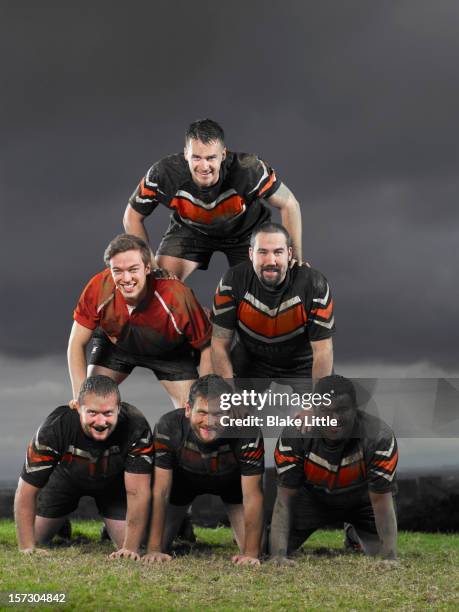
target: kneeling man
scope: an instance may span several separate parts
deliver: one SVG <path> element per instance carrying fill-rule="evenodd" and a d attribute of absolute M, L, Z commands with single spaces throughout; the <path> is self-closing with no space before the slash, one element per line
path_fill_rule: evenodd
<path fill-rule="evenodd" d="M 274 453 L 278 477 L 278 491 L 273 513 L 270 543 L 272 556 L 280 562 L 285 562 L 287 554 L 299 548 L 315 530 L 338 523 L 349 523 L 346 534 L 369 555 L 379 555 L 388 560 L 396 560 L 397 524 L 393 500 L 395 472 L 398 458 L 397 443 L 393 432 L 383 421 L 357 409 L 356 394 L 352 381 L 340 376 L 334 375 L 320 379 L 314 391 L 323 396 L 322 405 L 314 410 L 325 424 L 305 436 L 299 436 L 296 429 L 286 428 L 279 439 Z M 301 495 L 292 503 L 294 498 L 301 489 Z"/>
<path fill-rule="evenodd" d="M 192 385 L 186 408 L 169 412 L 160 419 L 154 431 L 155 460 L 153 498 L 153 515 L 145 562 L 169 561 L 172 557 L 168 554 L 172 541 L 178 530 L 188 507 L 195 497 L 202 494 L 212 494 L 220 496 L 225 505 L 240 554 L 233 557 L 233 563 L 258 565 L 263 524 L 263 508 L 262 477 L 264 470 L 264 450 L 262 434 L 259 429 L 248 429 L 243 432 L 246 437 L 229 437 L 219 422 L 224 413 L 220 407 L 221 394 L 233 392 L 231 388 L 220 376 L 208 375 L 199 379 Z"/>
<path fill-rule="evenodd" d="M 56 408 L 47 418 L 30 442 L 15 498 L 15 517 L 19 550 L 24 553 L 34 553 L 37 544 L 46 543 L 57 533 L 69 514 L 76 509 L 82 496 L 90 496 L 94 498 L 109 535 L 119 550 L 110 556 L 138 558 L 138 549 L 146 528 L 151 498 L 150 489 L 153 450 L 151 430 L 143 414 L 134 407 L 120 401 L 118 387 L 110 377 L 94 376 L 84 382 L 79 393 L 77 411 L 66 405 Z"/>

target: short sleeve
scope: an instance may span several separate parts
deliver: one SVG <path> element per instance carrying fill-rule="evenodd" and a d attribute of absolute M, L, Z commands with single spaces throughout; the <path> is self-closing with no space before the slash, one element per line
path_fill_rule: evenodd
<path fill-rule="evenodd" d="M 149 425 L 145 418 L 136 410 L 137 414 L 135 418 L 135 426 L 129 440 L 128 451 L 125 463 L 125 471 L 130 473 L 147 474 L 152 472 L 153 461 L 154 453 L 153 436 Z"/>
<path fill-rule="evenodd" d="M 184 305 L 185 311 L 182 315 L 184 319 L 183 329 L 188 341 L 193 348 L 200 350 L 204 348 L 210 343 L 212 332 L 212 327 L 208 316 L 195 296 L 192 290 L 182 284 L 184 296 Z"/>
<path fill-rule="evenodd" d="M 237 324 L 237 307 L 233 286 L 233 274 L 230 268 L 222 278 L 218 286 L 214 297 L 213 308 L 211 318 L 212 323 L 226 329 L 231 330 L 235 329 Z"/>
<path fill-rule="evenodd" d="M 275 171 L 265 162 L 254 155 L 248 154 L 238 154 L 240 169 L 246 173 L 244 184 L 244 196 L 247 201 L 251 201 L 262 197 L 267 199 L 274 194 L 280 186 L 281 182 L 277 177 Z"/>
<path fill-rule="evenodd" d="M 142 179 L 129 199 L 129 203 L 134 210 L 143 215 L 146 216 L 150 215 L 159 202 L 158 199 L 158 167 L 159 163 L 156 163 L 150 168 Z"/>
<path fill-rule="evenodd" d="M 308 332 L 310 341 L 316 341 L 326 339 L 333 335 L 335 331 L 334 305 L 329 285 L 327 280 L 321 273 L 316 270 L 311 270 L 312 276 L 312 298 L 310 310 L 308 314 Z"/>
<path fill-rule="evenodd" d="M 367 474 L 369 490 L 375 492 L 382 493 L 394 490 L 394 481 L 398 459 L 398 451 L 397 442 L 393 433 L 390 430 L 380 437 L 375 443 L 367 468 Z"/>
<path fill-rule="evenodd" d="M 300 438 L 288 438 L 288 430 L 284 430 L 277 442 L 274 454 L 278 485 L 283 487 L 295 489 L 299 488 L 304 482 L 304 454 L 302 451 Z"/>
<path fill-rule="evenodd" d="M 60 407 L 51 413 L 40 428 L 39 428 L 30 442 L 27 449 L 26 457 L 22 471 L 21 478 L 26 482 L 36 487 L 41 488 L 46 484 L 54 469 L 61 459 L 64 453 L 64 439 L 62 423 L 63 414 L 68 407 Z"/>
<path fill-rule="evenodd" d="M 93 330 L 98 326 L 100 319 L 97 305 L 99 293 L 99 286 L 98 277 L 96 276 L 91 279 L 84 289 L 75 308 L 73 317 L 75 321 L 84 327 Z"/>
<path fill-rule="evenodd" d="M 171 425 L 164 415 L 155 426 L 153 434 L 154 456 L 154 461 L 155 467 L 172 470 L 177 466 L 177 452 L 178 450 L 176 440 L 177 432 L 172 431 Z"/>
<path fill-rule="evenodd" d="M 243 438 L 239 440 L 238 459 L 241 471 L 241 475 L 246 476 L 256 475 L 264 473 L 264 442 L 261 430 L 259 430 L 255 433 L 253 438 Z"/>

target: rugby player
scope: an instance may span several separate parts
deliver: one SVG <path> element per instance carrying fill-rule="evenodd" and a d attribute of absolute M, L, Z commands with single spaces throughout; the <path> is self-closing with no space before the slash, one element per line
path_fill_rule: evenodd
<path fill-rule="evenodd" d="M 136 366 L 146 367 L 152 370 L 170 397 L 175 406 L 184 406 L 192 381 L 198 377 L 196 368 L 194 351 L 200 351 L 200 365 L 201 375 L 210 372 L 210 348 L 211 326 L 207 316 L 190 289 L 177 280 L 156 278 L 151 274 L 150 251 L 145 242 L 136 236 L 122 234 L 112 240 L 105 251 L 104 260 L 107 268 L 92 278 L 84 289 L 74 313 L 74 322 L 69 339 L 68 352 L 68 363 L 73 392 L 71 406 L 75 405 L 79 389 L 85 377 L 100 374 L 108 376 L 120 384 Z M 85 349 L 97 327 L 101 328 L 94 334 L 92 350 L 87 365 Z"/>
<path fill-rule="evenodd" d="M 280 563 L 286 562 L 288 553 L 295 551 L 317 529 L 336 524 L 350 523 L 351 540 L 359 544 L 364 553 L 371 556 L 379 555 L 388 560 L 396 560 L 397 524 L 393 501 L 395 472 L 398 458 L 397 442 L 391 429 L 380 419 L 360 411 L 357 406 L 355 389 L 351 381 L 341 376 L 333 375 L 319 380 L 315 391 L 323 395 L 330 394 L 332 401 L 315 408 L 316 414 L 336 419 L 336 423 L 322 427 L 313 435 L 299 436 L 297 430 L 286 428 L 277 442 L 275 453 L 278 482 L 277 497 L 274 508 L 271 527 L 270 547 L 273 558 Z M 293 509 L 292 501 L 300 490 L 301 494 Z"/>
<path fill-rule="evenodd" d="M 225 506 L 240 553 L 232 558 L 233 563 L 244 565 L 258 565 L 263 524 L 263 508 L 262 477 L 264 470 L 264 453 L 263 438 L 259 429 L 245 429 L 245 437 L 227 437 L 220 424 L 221 410 L 219 400 L 221 394 L 231 392 L 231 387 L 218 376 L 209 375 L 199 379 L 193 383 L 186 408 L 172 411 L 163 416 L 155 427 L 154 436 L 155 457 L 152 520 L 146 555 L 143 559 L 148 563 L 171 561 L 170 546 L 188 507 L 195 497 L 202 494 L 212 494 L 220 496 Z M 238 435 L 233 429 L 232 435 Z"/>
<path fill-rule="evenodd" d="M 111 538 L 118 550 L 110 556 L 138 559 L 138 549 L 146 528 L 150 506 L 153 451 L 151 430 L 143 414 L 134 407 L 121 401 L 117 385 L 112 379 L 104 376 L 95 376 L 87 379 L 82 385 L 78 399 L 78 410 L 71 409 L 68 405 L 59 406 L 47 418 L 30 442 L 15 497 L 15 518 L 19 550 L 24 553 L 42 552 L 36 545 L 48 542 L 59 530 L 69 514 L 75 510 L 82 496 L 93 497 Z"/>
<path fill-rule="evenodd" d="M 283 226 L 276 223 L 264 223 L 252 233 L 249 252 L 250 260 L 231 268 L 222 278 L 215 294 L 212 317 L 213 326 L 212 339 L 212 360 L 214 371 L 226 379 L 237 378 L 274 380 L 291 379 L 316 380 L 331 373 L 333 366 L 333 353 L 332 336 L 335 330 L 332 298 L 327 280 L 318 270 L 305 266 L 289 266 L 293 256 L 290 235 Z M 238 340 L 232 350 L 235 333 Z"/>
<path fill-rule="evenodd" d="M 231 267 L 247 259 L 250 235 L 254 228 L 270 219 L 270 212 L 263 201 L 280 210 L 282 223 L 291 233 L 293 244 L 293 256 L 301 263 L 301 211 L 298 202 L 288 187 L 277 178 L 273 169 L 253 154 L 228 152 L 225 146 L 223 129 L 215 121 L 204 119 L 191 124 L 186 132 L 184 152 L 161 159 L 150 168 L 130 198 L 124 216 L 124 225 L 126 232 L 137 235 L 148 243 L 148 238 L 144 223 L 145 217 L 151 214 L 158 204 L 162 204 L 172 211 L 169 227 L 160 244 L 156 254 L 157 265 L 183 280 L 197 268 L 205 270 L 214 251 L 223 251 Z"/>

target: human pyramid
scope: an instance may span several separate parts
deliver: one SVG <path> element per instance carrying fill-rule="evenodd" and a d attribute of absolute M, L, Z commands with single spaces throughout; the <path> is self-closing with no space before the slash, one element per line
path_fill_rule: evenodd
<path fill-rule="evenodd" d="M 333 373 L 334 304 L 326 277 L 301 260 L 301 209 L 294 195 L 266 163 L 254 155 L 227 151 L 222 127 L 207 119 L 192 123 L 186 132 L 184 152 L 161 159 L 150 168 L 129 200 L 124 217 L 125 233 L 114 238 L 104 252 L 105 269 L 89 281 L 78 300 L 68 346 L 68 362 L 73 394 L 69 403 L 53 410 L 29 443 L 15 498 L 15 518 L 20 552 L 50 554 L 41 547 L 59 532 L 83 495 L 93 496 L 116 550 L 109 558 L 127 558 L 151 563 L 172 561 L 171 548 L 194 498 L 205 493 L 221 496 L 240 552 L 232 557 L 232 563 L 258 565 L 266 557 L 279 564 L 293 563 L 289 557 L 316 529 L 344 522 L 347 547 L 392 560 L 396 559 L 397 526 L 393 498 L 398 451 L 394 434 L 385 423 L 359 409 L 352 381 Z M 277 495 L 270 526 L 264 524 L 263 500 L 264 444 L 260 427 L 223 426 L 222 396 L 229 397 L 240 389 L 266 390 L 273 381 L 290 385 L 297 392 L 311 391 L 329 399 L 312 407 L 313 417 L 328 424 L 322 427 L 286 426 L 278 439 L 274 455 L 277 472 Z M 154 431 L 138 408 L 121 401 L 118 385 L 138 366 L 152 370 L 175 406 L 155 424 Z M 184 281 L 195 269 L 206 269 L 214 251 L 223 251 L 230 266 L 217 287 L 210 318 Z M 170 224 L 154 256 L 143 221 L 160 203 L 172 210 Z M 281 224 L 271 222 L 268 205 L 280 210 Z M 233 420 L 243 422 L 244 412 L 232 405 Z M 88 360 L 85 351 L 92 340 Z"/>

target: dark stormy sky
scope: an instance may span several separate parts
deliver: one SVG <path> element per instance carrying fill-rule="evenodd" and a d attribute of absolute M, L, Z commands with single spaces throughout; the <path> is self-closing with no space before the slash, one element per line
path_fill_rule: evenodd
<path fill-rule="evenodd" d="M 62 364 L 74 305 L 85 282 L 102 267 L 102 253 L 109 240 L 122 229 L 121 220 L 126 201 L 142 174 L 156 159 L 182 149 L 184 128 L 194 119 L 209 116 L 223 123 L 230 149 L 257 153 L 274 167 L 301 202 L 304 222 L 303 245 L 307 260 L 327 275 L 335 296 L 338 331 L 335 340 L 336 361 L 342 368 L 357 363 L 356 375 L 379 375 L 368 363 L 388 368 L 393 376 L 413 371 L 413 364 L 422 364 L 420 376 L 457 371 L 458 237 L 458 110 L 459 4 L 453 0 L 374 1 L 237 0 L 230 3 L 133 0 L 129 3 L 2 0 L 0 7 L 1 112 L 0 173 L 2 217 L 0 240 L 3 285 L 0 313 L 2 327 L 0 351 L 7 386 L 34 368 L 33 381 L 53 363 Z M 207 304 L 227 262 L 217 254 L 208 272 L 196 272 L 189 282 Z M 146 225 L 155 246 L 167 226 L 167 211 L 157 209 Z"/>

